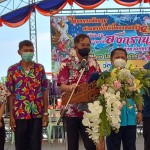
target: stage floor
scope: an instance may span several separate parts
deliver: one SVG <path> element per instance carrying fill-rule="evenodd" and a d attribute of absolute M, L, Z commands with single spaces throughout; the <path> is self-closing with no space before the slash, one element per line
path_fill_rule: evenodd
<path fill-rule="evenodd" d="M 65 143 L 60 143 L 58 142 L 60 141 L 56 140 L 52 143 L 48 143 L 47 140 L 43 140 L 42 145 L 42 150 L 66 150 L 65 145 Z M 141 135 L 137 137 L 136 146 L 137 144 L 137 150 L 143 150 L 144 148 L 143 140 L 143 136 Z M 5 150 L 15 150 L 15 148 L 14 144 L 12 145 L 11 146 L 10 142 L 6 142 L 5 146 Z M 79 150 L 85 150 L 83 144 L 81 140 L 80 141 L 80 146 Z"/>

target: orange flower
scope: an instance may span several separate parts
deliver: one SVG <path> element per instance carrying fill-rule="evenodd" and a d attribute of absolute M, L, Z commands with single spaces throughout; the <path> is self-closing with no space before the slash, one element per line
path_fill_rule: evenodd
<path fill-rule="evenodd" d="M 41 108 L 42 108 L 43 104 L 42 103 L 38 103 L 38 107 Z"/>
<path fill-rule="evenodd" d="M 31 117 L 29 113 L 26 117 L 26 119 L 31 119 Z"/>
<path fill-rule="evenodd" d="M 38 81 L 35 81 L 34 84 L 35 87 L 38 87 L 39 83 Z"/>
<path fill-rule="evenodd" d="M 30 84 L 29 87 L 31 89 L 33 89 L 33 84 Z"/>
<path fill-rule="evenodd" d="M 28 79 L 29 78 L 26 78 L 25 77 L 24 81 L 27 85 Z"/>
<path fill-rule="evenodd" d="M 35 70 L 36 72 L 40 72 L 41 70 L 40 66 L 39 68 L 36 68 Z"/>
<path fill-rule="evenodd" d="M 29 93 L 29 89 L 25 88 L 24 91 L 24 92 L 27 96 Z"/>
<path fill-rule="evenodd" d="M 12 79 L 9 75 L 8 80 L 9 81 L 7 82 L 12 83 Z"/>
<path fill-rule="evenodd" d="M 24 113 L 22 108 L 19 108 L 18 113 Z"/>
<path fill-rule="evenodd" d="M 21 74 L 17 71 L 16 70 L 14 75 L 16 78 L 21 76 Z"/>
<path fill-rule="evenodd" d="M 30 95 L 30 100 L 34 101 L 33 100 L 35 99 L 35 95 L 33 94 Z"/>

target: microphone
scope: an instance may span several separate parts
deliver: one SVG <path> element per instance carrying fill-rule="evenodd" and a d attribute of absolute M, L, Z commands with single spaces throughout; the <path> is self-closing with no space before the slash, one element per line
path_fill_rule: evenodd
<path fill-rule="evenodd" d="M 84 58 L 83 58 L 80 65 L 79 69 L 82 70 L 80 69 L 85 68 L 85 72 L 89 71 L 88 70 L 87 64 L 86 66 L 87 60 Z"/>
<path fill-rule="evenodd" d="M 86 64 L 86 59 L 83 59 L 81 62 L 81 66 L 82 68 L 86 68 L 87 67 Z"/>

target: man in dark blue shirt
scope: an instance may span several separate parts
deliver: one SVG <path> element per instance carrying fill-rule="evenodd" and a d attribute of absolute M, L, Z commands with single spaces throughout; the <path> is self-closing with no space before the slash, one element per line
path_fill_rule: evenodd
<path fill-rule="evenodd" d="M 143 96 L 144 101 L 143 114 L 143 129 L 144 145 L 144 150 L 149 150 L 150 148 L 150 95 L 147 95 L 149 94 L 145 94 Z M 145 67 L 143 68 L 150 70 L 150 61 L 142 67 Z M 149 89 L 149 93 L 150 94 L 150 87 Z"/>

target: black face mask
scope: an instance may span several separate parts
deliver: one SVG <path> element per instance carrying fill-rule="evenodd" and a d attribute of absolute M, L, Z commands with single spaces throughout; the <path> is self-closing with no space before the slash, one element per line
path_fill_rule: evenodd
<path fill-rule="evenodd" d="M 90 49 L 88 48 L 84 48 L 82 49 L 78 49 L 78 53 L 83 57 L 85 57 L 89 55 Z"/>

